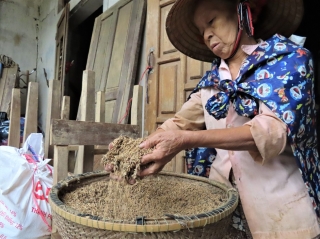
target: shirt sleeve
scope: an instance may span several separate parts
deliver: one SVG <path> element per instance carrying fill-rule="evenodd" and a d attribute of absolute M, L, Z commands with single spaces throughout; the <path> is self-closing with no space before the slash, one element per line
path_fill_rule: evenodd
<path fill-rule="evenodd" d="M 190 99 L 186 102 L 185 102 L 180 110 L 176 113 L 174 117 L 165 121 L 159 128 L 166 130 L 201 130 L 205 128 L 204 113 L 201 98 L 201 89 L 197 92 L 192 94 Z"/>
<path fill-rule="evenodd" d="M 285 150 L 287 142 L 287 125 L 272 112 L 264 103 L 260 101 L 259 105 L 259 115 L 255 116 L 252 120 L 245 124 L 250 126 L 251 133 L 255 142 L 259 152 L 254 152 L 248 151 L 254 160 L 263 164 L 265 160 L 271 159 L 280 154 Z"/>

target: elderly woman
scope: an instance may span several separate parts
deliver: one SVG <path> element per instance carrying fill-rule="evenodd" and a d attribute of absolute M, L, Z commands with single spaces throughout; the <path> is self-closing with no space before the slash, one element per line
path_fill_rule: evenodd
<path fill-rule="evenodd" d="M 234 186 L 238 189 L 241 201 L 240 213 L 235 213 L 232 225 L 249 238 L 273 238 L 304 239 L 317 237 L 320 233 L 319 224 L 319 182 L 320 176 L 315 127 L 315 115 L 313 62 L 309 51 L 295 44 L 280 34 L 290 36 L 300 23 L 303 11 L 302 0 L 260 0 L 250 1 L 228 0 L 177 0 L 169 13 L 167 20 L 167 33 L 173 45 L 183 53 L 198 60 L 212 62 L 212 69 L 205 74 L 194 91 L 178 113 L 158 128 L 140 147 L 145 148 L 156 147 L 152 154 L 145 155 L 142 159 L 142 164 L 149 165 L 141 170 L 140 177 L 158 173 L 181 150 L 195 148 L 187 153 L 188 172 L 199 175 L 206 175 L 206 167 L 210 167 L 209 178 Z"/>

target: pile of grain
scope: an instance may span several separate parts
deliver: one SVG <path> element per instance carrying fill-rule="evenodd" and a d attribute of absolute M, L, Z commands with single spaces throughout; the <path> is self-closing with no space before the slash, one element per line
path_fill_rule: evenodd
<path fill-rule="evenodd" d="M 106 219 L 134 222 L 137 216 L 143 216 L 147 218 L 162 218 L 166 214 L 176 214 L 189 216 L 211 211 L 219 206 L 226 201 L 226 193 L 220 189 L 209 184 L 192 180 L 169 176 L 159 175 L 145 178 L 134 185 L 129 184 L 112 180 L 107 177 L 104 179 L 93 182 L 88 182 L 79 186 L 74 190 L 63 195 L 61 199 L 68 206 L 84 214 L 88 214 Z M 137 178 L 137 173 L 140 168 L 140 160 L 142 156 L 152 151 L 152 149 L 147 150 L 138 148 L 143 139 L 133 139 L 122 136 L 113 141 L 113 148 L 101 159 L 104 165 L 109 164 L 113 165 L 114 173 L 125 179 Z"/>
<path fill-rule="evenodd" d="M 204 183 L 191 180 L 183 180 L 180 178 L 169 176 L 158 175 L 145 178 L 135 185 L 131 185 L 106 179 L 84 185 L 79 187 L 75 190 L 66 194 L 62 197 L 62 201 L 68 206 L 73 208 L 82 213 L 92 215 L 111 220 L 116 220 L 134 222 L 137 216 L 144 216 L 147 218 L 161 218 L 166 214 L 193 215 L 208 212 L 218 207 L 226 201 L 226 194 L 220 189 Z"/>
<path fill-rule="evenodd" d="M 137 179 L 137 173 L 140 169 L 140 161 L 143 155 L 150 153 L 154 149 L 140 149 L 139 146 L 144 140 L 143 138 L 133 139 L 125 136 L 121 136 L 112 142 L 112 147 L 106 155 L 102 159 L 102 163 L 104 166 L 108 164 L 113 166 L 113 170 L 115 175 L 125 179 L 128 181 L 131 179 Z"/>

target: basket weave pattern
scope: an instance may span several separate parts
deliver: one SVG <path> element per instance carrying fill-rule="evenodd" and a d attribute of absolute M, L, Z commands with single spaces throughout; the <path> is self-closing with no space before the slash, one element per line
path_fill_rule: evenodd
<path fill-rule="evenodd" d="M 71 239 L 75 238 L 79 239 L 88 238 L 103 239 L 101 238 L 116 239 L 208 239 L 212 238 L 219 239 L 224 237 L 228 233 L 228 229 L 231 222 L 231 215 L 213 224 L 206 225 L 205 227 L 197 228 L 191 228 L 184 230 L 155 233 L 146 232 L 148 233 L 138 233 L 122 232 L 99 229 L 94 228 L 81 225 L 68 220 L 53 212 L 53 217 L 59 232 L 62 238 L 67 239 Z"/>
<path fill-rule="evenodd" d="M 214 181 L 203 178 L 185 174 L 165 173 L 161 173 L 161 175 L 178 177 L 180 179 L 190 180 L 208 183 L 225 191 L 228 198 L 227 202 L 210 212 L 205 212 L 201 214 L 187 217 L 178 215 L 171 215 L 175 217 L 161 220 L 150 220 L 146 219 L 146 223 L 143 225 L 131 224 L 100 219 L 92 215 L 84 215 L 74 209 L 67 206 L 61 201 L 59 197 L 63 191 L 72 185 L 77 185 L 90 180 L 96 181 L 101 179 L 105 180 L 108 175 L 106 172 L 92 172 L 70 177 L 60 182 L 52 188 L 49 199 L 52 210 L 53 220 L 62 238 L 108 238 L 116 239 L 120 238 L 133 239 L 138 239 L 142 238 L 151 239 L 203 239 L 212 238 L 219 239 L 226 235 L 231 222 L 231 216 L 238 203 L 238 195 L 236 191 Z"/>

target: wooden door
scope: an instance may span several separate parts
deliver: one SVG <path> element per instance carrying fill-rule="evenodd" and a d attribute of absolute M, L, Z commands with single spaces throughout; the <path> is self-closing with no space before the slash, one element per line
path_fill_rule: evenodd
<path fill-rule="evenodd" d="M 171 0 L 148 0 L 147 21 L 147 50 L 154 49 L 154 56 L 155 60 L 153 72 L 149 76 L 147 95 L 145 123 L 145 130 L 150 134 L 160 125 L 166 120 L 174 116 L 177 111 L 181 108 L 187 97 L 197 84 L 206 70 L 210 70 L 210 64 L 201 62 L 190 58 L 181 53 L 173 47 L 168 38 L 166 33 L 165 26 L 166 18 L 168 13 L 175 1 Z M 177 172 L 185 172 L 184 152 L 180 152 L 165 168 L 165 170 Z"/>
<path fill-rule="evenodd" d="M 66 4 L 58 22 L 57 26 L 56 41 L 56 45 L 55 66 L 55 79 L 60 81 L 61 83 L 61 92 L 62 92 L 61 96 L 63 96 L 65 92 L 64 93 L 65 85 L 65 71 L 66 57 L 67 41 L 68 33 L 69 11 L 69 4 Z"/>
<path fill-rule="evenodd" d="M 87 63 L 87 69 L 95 71 L 95 87 L 96 91 L 105 91 L 105 122 L 110 123 L 117 123 L 125 114 L 128 101 L 132 95 L 133 85 L 135 81 L 138 60 L 143 26 L 144 26 L 146 9 L 146 0 L 122 0 L 96 18 Z M 127 118 L 121 123 L 127 123 Z"/>

